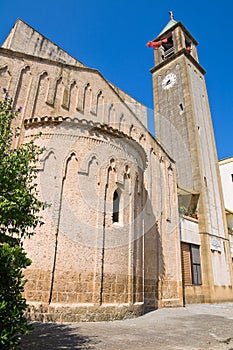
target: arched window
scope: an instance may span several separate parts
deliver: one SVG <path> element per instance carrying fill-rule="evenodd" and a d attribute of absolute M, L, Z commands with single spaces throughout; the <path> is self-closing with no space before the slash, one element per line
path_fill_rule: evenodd
<path fill-rule="evenodd" d="M 113 196 L 113 213 L 112 217 L 113 223 L 118 223 L 119 221 L 119 210 L 120 200 L 120 196 L 117 190 L 115 190 Z"/>

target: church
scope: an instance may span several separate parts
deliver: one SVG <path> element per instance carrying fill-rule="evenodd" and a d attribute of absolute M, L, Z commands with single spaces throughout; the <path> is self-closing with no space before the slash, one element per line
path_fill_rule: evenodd
<path fill-rule="evenodd" d="M 7 89 L 16 106 L 24 107 L 12 126 L 20 128 L 20 133 L 15 141 L 14 148 L 38 135 L 36 141 L 45 150 L 38 168 L 38 186 L 40 199 L 49 205 L 42 214 L 45 223 L 34 236 L 24 242 L 25 248 L 33 263 L 24 273 L 28 281 L 25 287 L 25 296 L 29 305 L 28 316 L 31 320 L 61 322 L 110 320 L 136 317 L 156 308 L 183 306 L 192 303 L 207 303 L 228 302 L 233 300 L 233 275 L 231 249 L 227 227 L 215 142 L 204 75 L 205 71 L 199 62 L 196 40 L 181 22 L 176 22 L 170 12 L 170 20 L 158 36 L 147 44 L 154 50 L 154 66 L 151 70 L 153 87 L 156 139 L 151 135 L 147 127 L 147 108 L 104 77 L 98 70 L 87 67 L 21 20 L 17 20 L 0 49 L 0 87 Z"/>

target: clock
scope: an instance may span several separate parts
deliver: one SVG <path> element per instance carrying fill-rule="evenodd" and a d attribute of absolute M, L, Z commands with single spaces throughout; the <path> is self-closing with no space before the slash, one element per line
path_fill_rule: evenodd
<path fill-rule="evenodd" d="M 172 87 L 176 82 L 176 75 L 174 73 L 170 73 L 166 75 L 162 82 L 162 88 L 164 89 L 168 89 Z"/>

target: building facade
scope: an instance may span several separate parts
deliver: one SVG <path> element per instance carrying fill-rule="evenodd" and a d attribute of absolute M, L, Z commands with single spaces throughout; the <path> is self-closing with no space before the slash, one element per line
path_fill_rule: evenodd
<path fill-rule="evenodd" d="M 229 301 L 233 300 L 232 287 L 232 271 L 229 240 L 222 198 L 219 171 L 217 164 L 216 150 L 204 78 L 204 71 L 198 62 L 196 41 L 182 24 L 171 19 L 161 34 L 152 42 L 155 46 L 155 67 L 151 70 L 152 74 L 155 108 L 156 139 L 147 131 L 147 118 L 145 106 L 105 79 L 98 70 L 89 68 L 65 52 L 22 21 L 18 20 L 0 49 L 0 86 L 6 89 L 13 98 L 15 105 L 24 107 L 14 125 L 21 131 L 14 147 L 40 134 L 36 143 L 46 148 L 39 166 L 39 187 L 41 199 L 50 204 L 43 214 L 45 222 L 36 235 L 25 241 L 25 248 L 33 263 L 25 272 L 28 282 L 25 288 L 25 295 L 30 307 L 28 314 L 32 319 L 47 321 L 78 321 L 118 319 L 141 315 L 144 311 L 162 307 L 182 306 L 186 303 Z"/>
<path fill-rule="evenodd" d="M 232 261 L 233 263 L 233 157 L 230 157 L 219 161 L 219 165 L 222 184 L 224 201 L 225 207 L 226 217 L 229 236 L 231 255 Z"/>

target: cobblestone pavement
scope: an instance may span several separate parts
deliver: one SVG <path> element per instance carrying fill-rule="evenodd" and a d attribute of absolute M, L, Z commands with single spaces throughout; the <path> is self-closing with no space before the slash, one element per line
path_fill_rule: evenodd
<path fill-rule="evenodd" d="M 65 349 L 86 349 L 93 350 L 97 349 L 120 350 L 136 350 L 140 349 L 147 350 L 180 350 L 184 349 L 189 350 L 202 350 L 206 349 L 217 350 L 233 350 L 233 303 L 226 304 L 202 305 L 191 305 L 184 308 L 162 309 L 151 312 L 141 317 L 134 319 L 120 321 L 104 322 L 80 323 L 33 323 L 34 331 L 22 339 L 22 350 L 42 350 Z"/>

